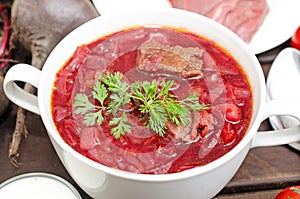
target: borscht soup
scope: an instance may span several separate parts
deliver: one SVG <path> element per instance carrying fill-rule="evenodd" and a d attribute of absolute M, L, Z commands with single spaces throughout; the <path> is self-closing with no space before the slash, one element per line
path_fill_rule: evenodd
<path fill-rule="evenodd" d="M 65 142 L 75 150 L 92 160 L 109 167 L 134 173 L 153 174 L 164 174 L 180 172 L 189 169 L 207 164 L 224 155 L 241 141 L 248 129 L 253 109 L 252 93 L 248 78 L 239 63 L 223 48 L 218 44 L 204 37 L 181 28 L 158 26 L 134 26 L 106 35 L 93 42 L 79 46 L 74 53 L 58 72 L 53 86 L 51 106 L 53 120 L 58 131 Z"/>

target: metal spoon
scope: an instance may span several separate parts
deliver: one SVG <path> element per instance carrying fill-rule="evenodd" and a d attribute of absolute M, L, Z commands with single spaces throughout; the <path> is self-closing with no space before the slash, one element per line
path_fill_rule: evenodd
<path fill-rule="evenodd" d="M 287 99 L 297 101 L 299 102 L 300 98 L 300 92 L 299 88 L 300 84 L 300 51 L 293 48 L 286 48 L 281 51 L 275 59 L 270 69 L 267 80 L 267 91 L 268 99 Z M 280 129 L 287 128 L 292 126 L 296 126 L 299 122 L 298 120 L 292 117 L 288 116 L 273 116 L 269 118 L 271 125 L 274 129 Z M 289 145 L 294 148 L 300 151 L 300 142 L 290 143 Z M 294 107 L 299 109 L 300 107 Z"/>

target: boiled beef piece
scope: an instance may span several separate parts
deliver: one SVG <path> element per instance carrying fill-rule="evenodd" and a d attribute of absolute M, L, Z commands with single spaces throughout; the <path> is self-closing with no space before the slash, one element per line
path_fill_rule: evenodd
<path fill-rule="evenodd" d="M 203 73 L 202 70 L 203 62 L 202 58 L 204 50 L 200 48 L 196 47 L 192 47 L 172 46 L 160 43 L 154 40 L 150 40 L 142 44 L 139 48 L 137 58 L 137 69 L 144 72 L 153 73 L 168 74 L 178 76 L 184 78 L 202 77 Z"/>
<path fill-rule="evenodd" d="M 205 110 L 204 110 L 197 112 L 198 111 L 193 112 L 188 116 L 191 121 L 187 126 L 186 126 L 182 124 L 178 125 L 168 122 L 166 124 L 168 131 L 169 132 L 173 135 L 175 139 L 181 142 L 192 142 L 197 141 L 200 137 L 204 137 L 208 132 L 213 130 L 213 119 L 212 114 L 209 113 Z"/>

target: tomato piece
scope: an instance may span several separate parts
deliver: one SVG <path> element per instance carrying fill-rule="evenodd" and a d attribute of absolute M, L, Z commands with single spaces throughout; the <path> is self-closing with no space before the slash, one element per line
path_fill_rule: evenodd
<path fill-rule="evenodd" d="M 238 123 L 242 118 L 242 113 L 241 109 L 236 105 L 234 104 L 226 104 L 225 107 L 225 117 L 226 121 L 233 123 Z"/>
<path fill-rule="evenodd" d="M 300 185 L 296 185 L 298 186 L 291 186 L 286 188 L 281 191 L 276 195 L 275 199 L 300 199 Z"/>
<path fill-rule="evenodd" d="M 235 139 L 237 135 L 235 130 L 232 128 L 232 124 L 228 123 L 225 123 L 223 127 L 223 129 L 221 133 L 221 137 L 223 141 L 223 142 L 225 145 L 230 143 Z"/>
<path fill-rule="evenodd" d="M 291 39 L 291 46 L 299 50 L 300 50 L 300 25 L 295 32 Z"/>

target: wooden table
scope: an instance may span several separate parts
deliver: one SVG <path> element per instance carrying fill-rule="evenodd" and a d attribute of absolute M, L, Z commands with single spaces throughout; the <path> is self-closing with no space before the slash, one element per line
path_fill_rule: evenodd
<path fill-rule="evenodd" d="M 251 149 L 244 162 L 235 176 L 229 183 L 216 197 L 219 199 L 255 199 L 273 199 L 276 194 L 283 188 L 291 185 L 300 184 L 300 152 L 293 149 L 287 145 L 285 146 L 266 147 Z M 10 143 L 15 122 L 16 110 L 16 106 L 11 104 L 6 113 L 0 119 L 0 183 L 11 177 L 21 174 L 31 172 L 45 172 L 61 176 L 73 184 L 79 191 L 84 199 L 90 199 L 74 182 L 63 167 L 54 150 L 39 116 L 28 112 L 27 124 L 30 135 L 25 139 L 23 139 L 21 144 L 19 160 L 22 164 L 18 169 L 11 164 L 7 156 L 9 143 Z M 289 45 L 289 41 L 275 49 L 258 56 L 261 62 L 266 77 L 272 61 L 279 51 Z M 271 129 L 268 121 L 264 121 L 259 130 L 266 130 Z"/>

